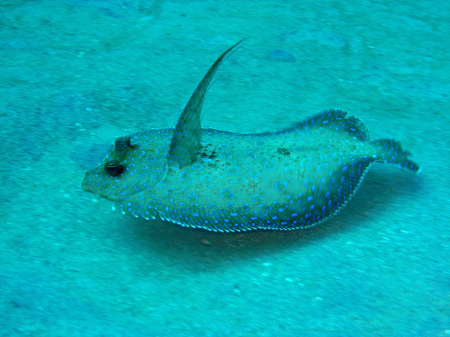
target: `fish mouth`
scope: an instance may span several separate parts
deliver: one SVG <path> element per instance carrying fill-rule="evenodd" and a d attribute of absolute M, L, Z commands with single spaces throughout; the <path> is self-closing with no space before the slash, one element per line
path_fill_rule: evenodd
<path fill-rule="evenodd" d="M 90 192 L 94 192 L 94 190 L 92 180 L 90 177 L 93 175 L 92 171 L 86 171 L 85 176 L 81 184 L 81 188 L 86 191 Z"/>

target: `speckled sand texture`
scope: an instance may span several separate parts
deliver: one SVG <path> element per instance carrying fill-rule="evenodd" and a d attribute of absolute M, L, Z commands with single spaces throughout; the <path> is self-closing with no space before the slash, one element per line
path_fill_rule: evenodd
<path fill-rule="evenodd" d="M 176 336 L 295 337 L 450 336 L 449 222 L 450 62 L 450 5 L 448 1 L 355 2 L 333 1 L 262 1 L 2 0 L 0 4 L 0 86 L 1 158 L 0 315 L 0 336 L 60 337 L 65 336 Z M 167 222 L 142 220 L 111 211 L 111 203 L 81 190 L 84 172 L 98 163 L 115 137 L 144 129 L 173 126 L 197 84 L 218 55 L 245 36 L 248 40 L 220 69 L 205 104 L 204 126 L 241 133 L 270 131 L 284 128 L 328 108 L 339 107 L 363 119 L 374 139 L 392 137 L 413 153 L 412 159 L 423 167 L 419 176 L 393 166 L 375 165 L 354 199 L 338 217 L 318 227 L 300 232 L 255 232 L 229 235 L 184 228 Z"/>

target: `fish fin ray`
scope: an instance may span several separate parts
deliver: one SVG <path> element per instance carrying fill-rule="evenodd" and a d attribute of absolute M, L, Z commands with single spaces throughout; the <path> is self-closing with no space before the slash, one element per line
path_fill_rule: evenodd
<path fill-rule="evenodd" d="M 168 163 L 174 162 L 183 167 L 192 163 L 200 150 L 201 132 L 201 111 L 207 91 L 215 74 L 220 66 L 237 48 L 243 40 L 241 40 L 226 51 L 218 58 L 205 75 L 190 98 L 178 121 L 173 134 L 168 155 Z"/>
<path fill-rule="evenodd" d="M 397 164 L 402 167 L 412 171 L 416 173 L 419 173 L 421 169 L 419 165 L 409 159 L 410 152 L 402 149 L 400 142 L 393 139 L 378 139 L 370 143 L 378 149 L 378 157 L 376 160 L 381 162 Z"/>
<path fill-rule="evenodd" d="M 353 136 L 362 141 L 369 141 L 369 136 L 368 129 L 361 120 L 354 116 L 350 116 L 346 117 L 347 113 L 346 111 L 339 109 L 330 109 L 315 115 L 303 121 L 299 122 L 288 128 L 278 132 L 279 133 L 290 132 L 301 129 L 320 128 L 320 127 L 333 128 L 337 131 L 341 132 L 345 132 Z"/>

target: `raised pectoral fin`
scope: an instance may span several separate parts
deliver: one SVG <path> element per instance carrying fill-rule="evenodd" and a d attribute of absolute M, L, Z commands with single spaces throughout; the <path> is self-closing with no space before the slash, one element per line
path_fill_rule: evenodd
<path fill-rule="evenodd" d="M 183 111 L 178 121 L 171 141 L 168 159 L 168 163 L 177 163 L 181 167 L 191 164 L 198 153 L 200 149 L 201 133 L 201 111 L 206 93 L 210 85 L 211 81 L 219 67 L 223 62 L 236 48 L 242 41 L 241 40 L 226 51 L 218 58 L 206 74 L 196 89 Z"/>

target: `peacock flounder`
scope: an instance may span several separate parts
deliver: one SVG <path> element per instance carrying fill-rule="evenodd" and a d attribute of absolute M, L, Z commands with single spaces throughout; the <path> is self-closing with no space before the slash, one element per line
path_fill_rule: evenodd
<path fill-rule="evenodd" d="M 339 109 L 328 110 L 281 131 L 256 134 L 241 134 L 201 128 L 201 109 L 208 88 L 214 75 L 221 64 L 238 46 L 240 42 L 223 53 L 216 61 L 199 84 L 182 113 L 175 128 L 153 129 L 118 138 L 98 167 L 87 172 L 81 187 L 88 191 L 115 202 L 123 211 L 144 219 L 159 218 L 185 226 L 220 232 L 236 232 L 260 229 L 273 230 L 292 230 L 312 227 L 328 219 L 339 211 L 355 193 L 369 168 L 376 162 L 393 163 L 415 172 L 419 172 L 419 166 L 408 159 L 409 153 L 401 148 L 399 141 L 388 139 L 370 141 L 366 127 L 360 120 Z"/>

